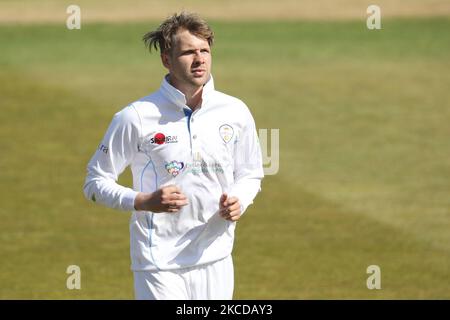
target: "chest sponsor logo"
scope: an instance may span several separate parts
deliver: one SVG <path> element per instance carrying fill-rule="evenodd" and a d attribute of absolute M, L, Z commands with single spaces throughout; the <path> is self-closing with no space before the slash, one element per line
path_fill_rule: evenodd
<path fill-rule="evenodd" d="M 178 141 L 177 136 L 171 135 L 169 135 L 167 136 L 162 133 L 157 133 L 150 139 L 150 143 L 155 144 L 161 145 L 165 143 L 177 143 Z"/>
<path fill-rule="evenodd" d="M 174 177 L 178 175 L 184 167 L 185 166 L 183 162 L 179 162 L 175 160 L 168 163 L 166 163 L 165 167 L 168 173 L 170 174 Z"/>
<path fill-rule="evenodd" d="M 232 139 L 234 135 L 234 131 L 232 127 L 231 126 L 227 124 L 224 124 L 219 127 L 219 133 L 222 139 L 225 143 L 227 143 Z"/>

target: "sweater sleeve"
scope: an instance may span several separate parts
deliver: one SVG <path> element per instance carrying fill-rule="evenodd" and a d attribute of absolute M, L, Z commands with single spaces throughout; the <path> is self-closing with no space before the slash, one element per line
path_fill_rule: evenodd
<path fill-rule="evenodd" d="M 87 166 L 87 174 L 84 186 L 84 194 L 87 199 L 104 205 L 111 208 L 129 211 L 134 210 L 134 202 L 135 198 L 138 193 L 132 189 L 119 185 L 117 182 L 119 176 L 131 162 L 138 151 L 138 147 L 140 134 L 140 124 L 139 117 L 134 107 L 128 106 L 114 116 L 112 121 L 102 141 Z"/>
<path fill-rule="evenodd" d="M 257 194 L 261 189 L 261 181 L 264 176 L 261 151 L 257 134 L 254 120 L 246 105 L 244 114 L 245 124 L 235 145 L 234 174 L 234 182 L 229 191 L 229 196 L 235 196 L 240 200 L 241 206 L 241 212 L 242 214 L 253 201 Z"/>

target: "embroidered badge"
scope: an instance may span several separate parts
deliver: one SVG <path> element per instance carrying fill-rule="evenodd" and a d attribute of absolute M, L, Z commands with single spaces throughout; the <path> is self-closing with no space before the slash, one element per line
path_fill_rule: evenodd
<path fill-rule="evenodd" d="M 173 177 L 177 176 L 184 167 L 184 163 L 183 162 L 179 162 L 175 160 L 168 163 L 166 163 L 165 167 L 168 173 L 172 175 Z"/>
<path fill-rule="evenodd" d="M 233 129 L 230 125 L 226 124 L 224 124 L 219 127 L 219 133 L 222 139 L 225 143 L 228 143 L 232 138 L 234 134 L 234 130 Z"/>

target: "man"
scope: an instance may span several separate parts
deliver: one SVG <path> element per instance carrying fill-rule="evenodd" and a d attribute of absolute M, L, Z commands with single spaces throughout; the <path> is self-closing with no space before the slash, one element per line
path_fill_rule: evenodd
<path fill-rule="evenodd" d="M 89 163 L 84 192 L 87 198 L 110 207 L 133 212 L 130 222 L 130 247 L 136 299 L 232 299 L 234 276 L 231 254 L 233 245 L 236 222 L 252 202 L 259 190 L 263 172 L 261 154 L 253 118 L 245 104 L 239 100 L 215 90 L 211 73 L 211 46 L 213 42 L 213 33 L 208 25 L 196 15 L 183 12 L 174 15 L 163 22 L 156 31 L 147 33 L 143 40 L 149 48 L 160 49 L 162 64 L 170 71 L 163 80 L 159 90 L 129 105 L 115 115 L 98 149 Z M 130 165 L 133 176 L 133 189 L 117 185 L 118 176 Z"/>

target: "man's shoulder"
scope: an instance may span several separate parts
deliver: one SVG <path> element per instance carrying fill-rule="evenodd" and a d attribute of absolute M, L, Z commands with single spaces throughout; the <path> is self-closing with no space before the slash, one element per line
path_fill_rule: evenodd
<path fill-rule="evenodd" d="M 133 107 L 136 109 L 143 109 L 147 110 L 153 108 L 157 108 L 160 104 L 164 102 L 164 98 L 162 94 L 158 91 L 156 91 L 146 96 L 140 98 L 127 105 Z"/>
<path fill-rule="evenodd" d="M 125 122 L 132 122 L 139 119 L 141 111 L 145 110 L 155 104 L 152 97 L 153 94 L 140 98 L 124 106 L 120 109 L 114 114 L 114 118 L 118 121 Z M 143 106 L 148 107 L 143 109 Z"/>
<path fill-rule="evenodd" d="M 223 110 L 226 110 L 227 113 L 231 113 L 234 115 L 238 115 L 237 119 L 238 118 L 245 122 L 249 121 L 253 121 L 253 117 L 250 109 L 244 101 L 234 96 L 215 90 L 214 93 L 215 95 L 214 99 L 217 104 L 223 107 Z"/>
<path fill-rule="evenodd" d="M 150 114 L 159 113 L 159 108 L 164 101 L 163 96 L 157 91 L 156 91 L 148 95 L 140 98 L 130 103 L 121 109 L 118 113 L 122 114 L 122 116 L 127 117 L 135 117 L 136 115 L 139 117 L 145 116 L 146 114 Z"/>
<path fill-rule="evenodd" d="M 247 105 L 240 99 L 234 96 L 225 93 L 220 91 L 214 90 L 214 96 L 215 94 L 214 101 L 217 103 L 221 104 L 225 104 L 229 107 L 231 107 L 242 110 L 243 111 L 247 111 L 248 109 Z"/>

